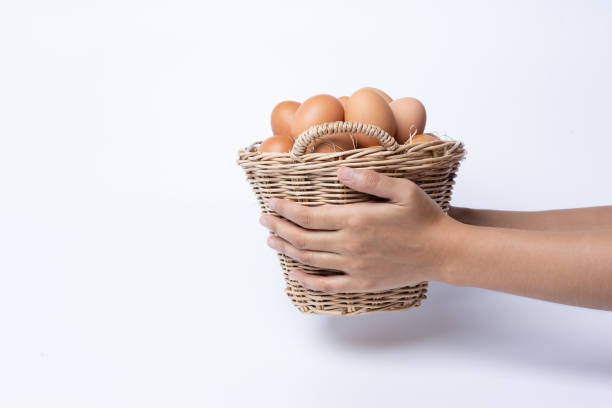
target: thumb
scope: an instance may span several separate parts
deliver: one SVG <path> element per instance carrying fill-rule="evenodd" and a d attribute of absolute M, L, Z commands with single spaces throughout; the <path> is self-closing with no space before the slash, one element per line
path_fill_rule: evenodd
<path fill-rule="evenodd" d="M 382 175 L 372 170 L 359 169 L 355 169 L 348 167 L 340 167 L 337 172 L 338 178 L 343 184 L 352 189 L 372 195 L 391 200 L 392 202 L 401 203 L 407 201 L 411 192 L 416 188 L 415 184 L 409 180 L 394 178 Z"/>

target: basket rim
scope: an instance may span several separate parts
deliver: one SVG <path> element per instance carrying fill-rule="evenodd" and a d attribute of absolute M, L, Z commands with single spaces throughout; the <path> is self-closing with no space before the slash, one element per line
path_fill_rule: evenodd
<path fill-rule="evenodd" d="M 450 153 L 465 146 L 461 141 L 448 138 L 448 136 L 429 133 L 441 139 L 432 141 L 409 143 L 412 137 L 402 144 L 398 143 L 395 139 L 382 129 L 374 125 L 370 125 L 358 122 L 329 122 L 313 126 L 300 134 L 296 140 L 293 148 L 289 153 L 266 152 L 260 152 L 256 149 L 263 141 L 257 141 L 246 147 L 239 149 L 239 159 L 248 155 L 251 159 L 260 158 L 272 159 L 277 158 L 285 159 L 290 158 L 295 163 L 315 159 L 328 159 L 360 153 L 364 155 L 380 152 L 403 153 L 438 150 L 442 147 L 448 148 Z M 352 133 L 365 134 L 387 143 L 385 145 L 353 149 L 339 152 L 319 153 L 305 153 L 298 155 L 294 153 L 299 141 L 300 148 L 306 146 L 315 139 L 322 136 L 340 133 Z"/>
<path fill-rule="evenodd" d="M 386 161 L 387 162 L 397 160 L 404 161 L 406 155 L 413 155 L 412 160 L 414 165 L 418 161 L 438 163 L 458 154 L 462 157 L 458 160 L 465 160 L 466 151 L 462 142 L 454 140 L 437 140 L 433 141 L 399 145 L 396 151 L 389 151 L 380 146 L 354 149 L 340 152 L 320 153 L 307 153 L 298 160 L 289 153 L 258 152 L 257 147 L 260 142 L 256 142 L 249 146 L 239 150 L 237 163 L 241 166 L 258 163 L 292 168 L 308 164 L 312 165 L 317 164 L 323 166 L 343 164 L 349 165 L 353 162 L 362 166 L 364 160 Z"/>

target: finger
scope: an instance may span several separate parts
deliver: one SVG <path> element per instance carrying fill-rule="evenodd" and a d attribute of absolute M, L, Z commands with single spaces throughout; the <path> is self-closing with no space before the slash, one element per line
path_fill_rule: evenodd
<path fill-rule="evenodd" d="M 338 252 L 337 237 L 337 231 L 315 231 L 302 228 L 294 224 L 279 217 L 274 216 L 270 214 L 263 214 L 260 218 L 260 223 L 290 243 L 298 249 L 305 250 L 310 250 L 332 252 Z"/>
<path fill-rule="evenodd" d="M 298 269 L 290 271 L 289 278 L 293 280 L 298 281 L 300 285 L 308 289 L 329 293 L 337 293 L 350 292 L 351 278 L 347 275 L 340 275 L 322 276 L 310 274 Z"/>
<path fill-rule="evenodd" d="M 324 269 L 341 270 L 343 263 L 342 257 L 337 254 L 327 252 L 317 251 L 301 250 L 296 248 L 287 241 L 279 237 L 270 236 L 267 241 L 269 246 L 279 252 L 303 264 Z"/>
<path fill-rule="evenodd" d="M 352 189 L 380 197 L 385 198 L 397 203 L 406 202 L 417 186 L 411 180 L 394 178 L 382 175 L 372 170 L 359 169 L 355 169 L 348 167 L 340 167 L 337 172 L 339 180 L 344 184 Z"/>
<path fill-rule="evenodd" d="M 344 218 L 342 206 L 333 206 L 327 205 L 316 207 L 309 207 L 294 202 L 290 200 L 272 198 L 268 200 L 268 207 L 285 218 L 304 228 L 319 230 L 336 230 L 341 229 L 344 225 Z"/>

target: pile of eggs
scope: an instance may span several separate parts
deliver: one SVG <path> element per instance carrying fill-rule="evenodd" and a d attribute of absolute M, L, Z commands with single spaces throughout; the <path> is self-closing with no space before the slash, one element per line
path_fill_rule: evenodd
<path fill-rule="evenodd" d="M 381 90 L 375 88 L 367 87 L 358 90 L 349 97 L 343 96 L 338 98 L 325 94 L 313 96 L 302 103 L 286 101 L 280 103 L 272 110 L 271 121 L 273 135 L 262 143 L 259 148 L 260 152 L 286 153 L 290 152 L 296 139 L 302 132 L 315 125 L 337 121 L 356 122 L 378 126 L 396 139 L 399 144 L 427 142 L 439 139 L 434 134 L 423 134 L 426 122 L 426 112 L 422 103 L 414 98 L 407 97 L 394 100 Z M 307 153 L 327 153 L 379 146 L 380 142 L 376 139 L 362 134 L 348 134 L 344 133 L 325 136 L 312 142 L 307 149 Z"/>

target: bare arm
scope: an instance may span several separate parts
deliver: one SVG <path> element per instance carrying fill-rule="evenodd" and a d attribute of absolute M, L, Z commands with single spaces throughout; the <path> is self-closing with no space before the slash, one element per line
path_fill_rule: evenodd
<path fill-rule="evenodd" d="M 347 170 L 339 169 L 338 179 L 350 188 L 388 199 L 382 203 L 364 203 L 335 206 L 307 207 L 287 200 L 272 199 L 268 205 L 285 219 L 268 214 L 262 216 L 261 223 L 278 235 L 269 237 L 268 243 L 271 247 L 304 264 L 344 272 L 333 276 L 315 276 L 300 270 L 291 271 L 290 276 L 306 287 L 325 292 L 349 292 L 376 291 L 410 285 L 425 281 L 440 281 L 459 286 L 472 286 L 573 305 L 612 310 L 612 231 L 552 232 L 545 221 L 538 224 L 545 231 L 536 231 L 468 225 L 445 215 L 441 210 L 423 191 L 410 181 L 386 177 L 369 170 Z M 587 225 L 601 225 L 590 212 L 586 222 L 576 216 L 567 218 L 576 229 L 583 229 Z M 504 225 L 518 227 L 521 216 Z"/>
<path fill-rule="evenodd" d="M 541 231 L 565 232 L 595 230 L 612 230 L 612 206 L 597 207 L 557 210 L 530 212 L 489 210 L 454 207 L 449 211 L 449 215 L 462 223 L 478 226 L 508 228 Z"/>
<path fill-rule="evenodd" d="M 456 228 L 449 251 L 453 254 L 438 280 L 458 286 L 468 286 L 477 287 L 566 304 L 601 309 L 612 310 L 612 231 L 596 231 L 565 233 L 529 231 L 497 228 L 467 226 L 461 223 Z"/>

